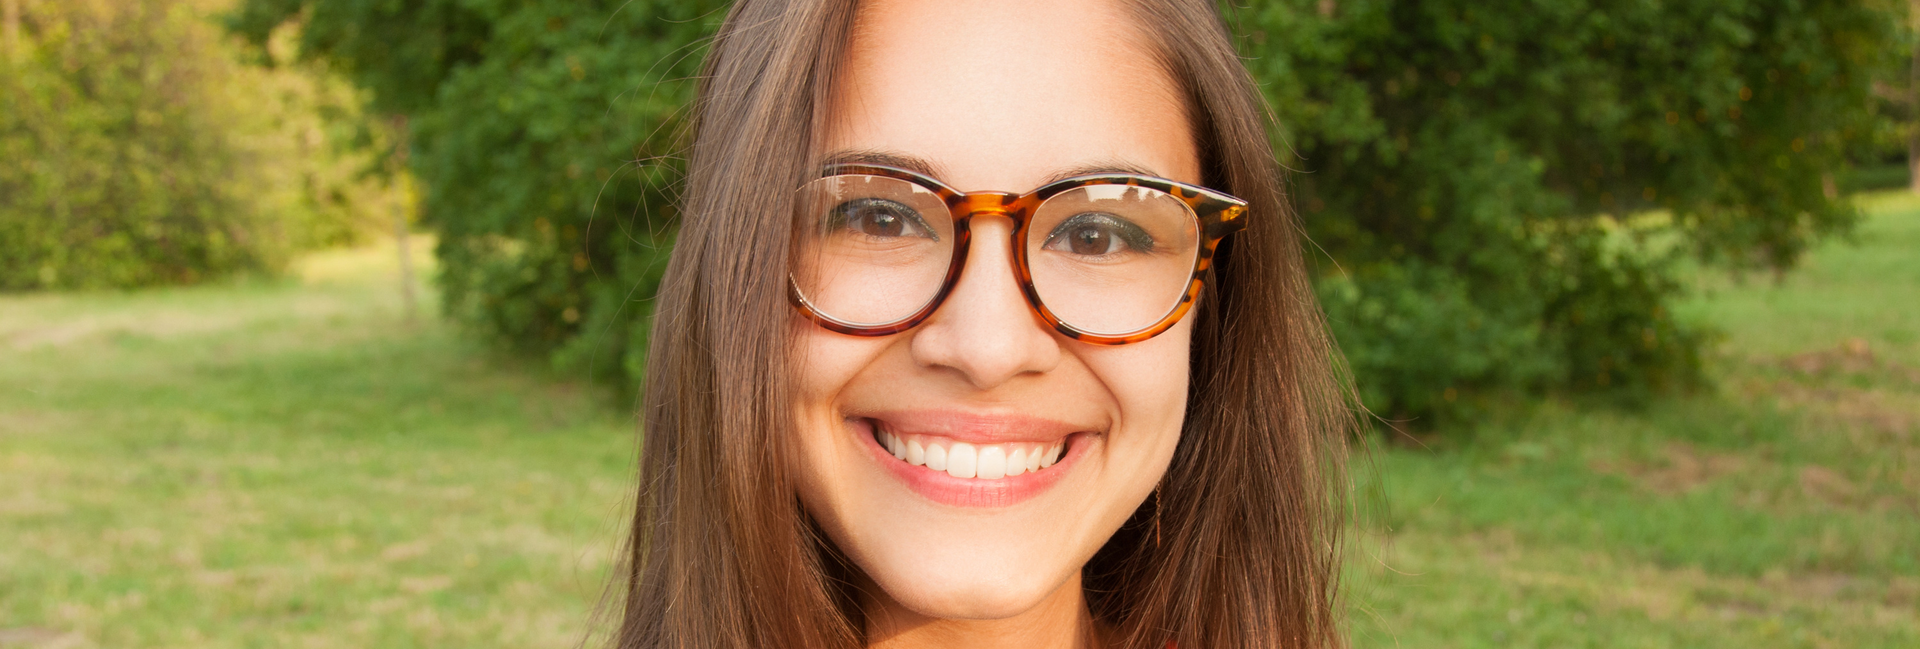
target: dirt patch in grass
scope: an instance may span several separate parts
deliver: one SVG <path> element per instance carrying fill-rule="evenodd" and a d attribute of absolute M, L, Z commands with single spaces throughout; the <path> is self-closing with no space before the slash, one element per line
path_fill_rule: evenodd
<path fill-rule="evenodd" d="M 1748 455 L 1706 451 L 1686 443 L 1674 442 L 1662 447 L 1659 457 L 1648 461 L 1596 460 L 1588 465 L 1595 473 L 1625 477 L 1648 492 L 1666 496 L 1687 494 L 1717 482 L 1738 482 L 1752 495 L 1754 485 L 1767 484 L 1779 486 L 1762 488 L 1756 504 L 1787 502 L 1816 503 L 1821 506 L 1861 509 L 1885 506 L 1904 508 L 1911 506 L 1910 501 L 1864 487 L 1861 481 L 1827 466 L 1810 463 L 1791 468 Z"/>
<path fill-rule="evenodd" d="M 50 629 L 31 627 L 20 627 L 18 628 L 0 628 L 0 649 L 51 649 L 73 647 L 83 643 L 79 635 L 58 632 Z"/>
<path fill-rule="evenodd" d="M 1920 368 L 1910 367 L 1897 362 L 1880 358 L 1863 338 L 1849 338 L 1833 348 L 1810 351 L 1788 356 L 1778 362 L 1779 366 L 1800 378 L 1824 379 L 1857 377 L 1887 379 L 1894 383 L 1920 385 Z"/>
<path fill-rule="evenodd" d="M 1785 359 L 1782 363 L 1785 367 L 1797 373 L 1810 375 L 1834 372 L 1853 373 L 1861 373 L 1875 368 L 1877 364 L 1875 357 L 1866 341 L 1858 337 L 1846 340 L 1836 349 L 1818 350 L 1793 355 Z"/>
<path fill-rule="evenodd" d="M 1793 355 L 1777 361 L 1787 376 L 1753 384 L 1749 398 L 1767 399 L 1800 416 L 1797 435 L 1815 447 L 1825 447 L 1824 466 L 1809 464 L 1800 468 L 1795 477 L 1802 495 L 1809 501 L 1827 505 L 1905 510 L 1920 514 L 1920 386 L 1920 370 L 1878 357 L 1866 342 L 1855 337 L 1833 348 Z"/>
<path fill-rule="evenodd" d="M 1798 474 L 1798 482 L 1804 495 L 1819 502 L 1836 506 L 1853 504 L 1858 498 L 1860 490 L 1854 483 L 1839 473 L 1825 467 L 1810 465 L 1801 468 Z"/>
<path fill-rule="evenodd" d="M 75 429 L 79 418 L 69 413 L 35 409 L 15 408 L 17 409 L 0 409 L 0 440 L 12 436 L 20 436 L 45 434 L 57 431 L 70 431 Z"/>
<path fill-rule="evenodd" d="M 1769 391 L 1786 405 L 1802 407 L 1824 406 L 1850 421 L 1868 424 L 1881 429 L 1908 431 L 1920 416 L 1915 390 L 1920 388 L 1920 369 L 1879 358 L 1863 339 L 1853 338 L 1836 347 L 1792 355 L 1778 361 L 1778 365 L 1787 370 L 1787 378 L 1774 383 Z M 1888 398 L 1897 394 L 1897 401 Z"/>
<path fill-rule="evenodd" d="M 1822 609 L 1870 626 L 1915 626 L 1916 618 L 1899 619 L 1901 610 L 1910 608 L 1920 580 L 1901 577 L 1866 576 L 1825 572 L 1799 573 L 1774 572 L 1755 578 L 1711 574 L 1696 567 L 1664 568 L 1641 564 L 1624 564 L 1610 557 L 1590 556 L 1565 570 L 1545 567 L 1523 558 L 1494 569 L 1507 575 L 1509 583 L 1536 584 L 1584 591 L 1600 609 L 1635 610 L 1654 620 L 1706 614 L 1723 619 L 1740 618 L 1787 618 L 1795 611 Z M 1620 580 L 1593 580 L 1590 569 L 1615 574 Z"/>
<path fill-rule="evenodd" d="M 1661 451 L 1661 457 L 1651 462 L 1600 460 L 1591 463 L 1590 468 L 1598 473 L 1625 477 L 1653 492 L 1666 495 L 1675 495 L 1690 492 L 1722 477 L 1750 470 L 1752 459 L 1739 455 L 1707 452 L 1683 442 L 1674 442 L 1664 446 Z"/>
<path fill-rule="evenodd" d="M 115 336 L 131 336 L 159 339 L 167 339 L 227 332 L 268 320 L 309 321 L 350 313 L 360 308 L 346 300 L 328 296 L 299 296 L 266 305 L 253 304 L 223 305 L 217 308 L 165 307 L 131 308 L 120 312 L 61 319 L 53 322 L 16 322 L 0 328 L 0 339 L 6 347 L 23 352 L 48 347 L 64 347 Z"/>
<path fill-rule="evenodd" d="M 1900 509 L 1920 514 L 1920 390 L 1877 380 L 1871 387 L 1836 386 L 1837 381 L 1824 381 L 1813 385 L 1791 380 L 1775 382 L 1770 391 L 1782 406 L 1803 414 L 1802 437 L 1840 444 L 1845 457 L 1844 472 L 1806 467 L 1798 478 L 1805 494 L 1832 506 L 1845 504 Z"/>
<path fill-rule="evenodd" d="M 1716 573 L 1697 566 L 1661 566 L 1588 549 L 1515 542 L 1514 535 L 1498 528 L 1464 535 L 1438 536 L 1415 533 L 1401 536 L 1384 551 L 1384 562 L 1394 568 L 1361 596 L 1367 609 L 1385 610 L 1390 617 L 1374 624 L 1392 633 L 1395 626 L 1416 627 L 1407 620 L 1445 619 L 1457 628 L 1474 628 L 1481 633 L 1526 633 L 1531 626 L 1572 625 L 1586 630 L 1558 638 L 1589 636 L 1621 640 L 1683 636 L 1659 630 L 1690 629 L 1720 637 L 1726 646 L 1776 646 L 1779 631 L 1794 627 L 1808 629 L 1812 647 L 1885 646 L 1884 639 L 1911 637 L 1920 627 L 1913 608 L 1920 578 L 1825 571 L 1775 571 L 1749 576 Z M 1472 599 L 1472 605 L 1454 605 L 1459 599 Z"/>
<path fill-rule="evenodd" d="M 1883 388 L 1861 388 L 1827 385 L 1808 385 L 1794 380 L 1776 382 L 1769 390 L 1781 405 L 1814 416 L 1809 423 L 1818 428 L 1836 428 L 1872 434 L 1872 438 L 1857 440 L 1862 442 L 1900 445 L 1912 438 L 1915 430 L 1920 429 L 1920 395 L 1912 391 Z"/>

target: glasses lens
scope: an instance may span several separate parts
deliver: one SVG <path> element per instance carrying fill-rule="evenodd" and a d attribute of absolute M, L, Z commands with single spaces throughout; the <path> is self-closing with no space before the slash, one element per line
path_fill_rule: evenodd
<path fill-rule="evenodd" d="M 1199 246 L 1198 220 L 1186 203 L 1155 189 L 1117 184 L 1079 187 L 1048 198 L 1036 211 L 1025 245 L 1034 287 L 1047 309 L 1063 322 L 1084 332 L 1106 335 L 1132 334 L 1156 325 L 1177 306 L 1189 283 Z"/>
<path fill-rule="evenodd" d="M 878 326 L 894 323 L 914 315 L 934 299 L 949 269 L 955 239 L 951 215 L 939 195 L 921 186 L 893 178 L 863 175 L 837 175 L 813 181 L 800 189 L 794 223 L 793 276 L 796 289 L 816 314 L 854 326 Z"/>

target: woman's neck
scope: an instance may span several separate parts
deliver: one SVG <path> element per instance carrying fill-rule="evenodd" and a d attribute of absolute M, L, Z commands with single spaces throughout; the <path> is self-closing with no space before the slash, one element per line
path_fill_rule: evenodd
<path fill-rule="evenodd" d="M 1031 609 L 1009 618 L 985 620 L 945 619 L 926 616 L 904 608 L 871 582 L 863 585 L 861 606 L 867 620 L 867 645 L 872 649 L 965 649 L 991 647 L 1029 647 L 1037 649 L 1095 649 L 1099 646 L 1095 624 L 1087 605 L 1079 574 L 1075 575 Z"/>

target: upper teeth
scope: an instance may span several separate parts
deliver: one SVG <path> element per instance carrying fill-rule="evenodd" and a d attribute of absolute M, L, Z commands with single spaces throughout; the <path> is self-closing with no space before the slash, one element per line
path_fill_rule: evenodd
<path fill-rule="evenodd" d="M 880 430 L 875 437 L 895 457 L 914 465 L 945 472 L 954 477 L 965 478 L 996 479 L 1015 476 L 1051 467 L 1059 458 L 1064 448 L 1064 442 L 1044 443 L 1012 443 L 979 445 L 926 435 L 898 435 Z"/>

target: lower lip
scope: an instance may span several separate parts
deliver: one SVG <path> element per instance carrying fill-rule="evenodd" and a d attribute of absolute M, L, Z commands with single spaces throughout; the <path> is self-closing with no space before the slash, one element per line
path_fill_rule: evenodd
<path fill-rule="evenodd" d="M 869 420 L 853 420 L 853 428 L 872 457 L 916 493 L 936 503 L 956 507 L 983 508 L 1009 507 L 1037 496 L 1058 483 L 1085 453 L 1086 432 L 1068 436 L 1066 454 L 1050 467 L 1016 476 L 994 479 L 959 478 L 900 460 L 880 445 L 874 434 L 874 426 Z"/>

